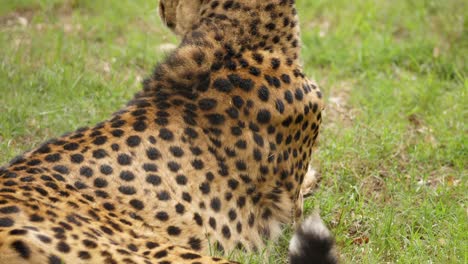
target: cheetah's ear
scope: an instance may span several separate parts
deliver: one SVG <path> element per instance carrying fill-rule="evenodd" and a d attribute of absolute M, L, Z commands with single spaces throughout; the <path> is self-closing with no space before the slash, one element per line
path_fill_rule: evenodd
<path fill-rule="evenodd" d="M 159 0 L 159 7 L 158 9 L 159 15 L 163 23 L 169 28 L 174 31 L 175 30 L 177 17 L 176 11 L 178 3 L 179 3 L 178 0 Z"/>
<path fill-rule="evenodd" d="M 200 16 L 200 11 L 202 3 L 202 0 L 179 0 L 176 11 L 177 15 L 175 33 L 181 36 L 185 35 L 189 31 L 190 31 L 195 23 L 199 20 Z"/>

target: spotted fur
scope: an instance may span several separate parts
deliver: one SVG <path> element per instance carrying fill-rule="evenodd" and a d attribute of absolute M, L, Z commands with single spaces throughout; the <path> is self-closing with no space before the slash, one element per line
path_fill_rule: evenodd
<path fill-rule="evenodd" d="M 211 246 L 224 253 L 236 249 L 253 251 L 263 248 L 265 239 L 275 239 L 280 233 L 281 226 L 293 222 L 302 215 L 301 188 L 318 134 L 321 120 L 322 96 L 317 86 L 304 75 L 299 59 L 299 26 L 293 0 L 160 0 L 160 13 L 167 26 L 183 38 L 179 47 L 157 66 L 154 72 L 144 83 L 143 88 L 126 107 L 117 112 L 109 119 L 92 127 L 84 128 L 50 141 L 12 161 L 8 166 L 0 170 L 0 263 L 234 263 L 227 260 L 207 256 Z"/>

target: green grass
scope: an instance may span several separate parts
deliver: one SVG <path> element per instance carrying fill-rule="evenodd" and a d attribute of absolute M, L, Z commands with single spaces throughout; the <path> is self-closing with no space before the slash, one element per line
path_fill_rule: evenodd
<path fill-rule="evenodd" d="M 335 234 L 343 263 L 468 263 L 468 216 L 466 188 L 468 157 L 467 145 L 468 95 L 468 37 L 467 2 L 462 0 L 405 0 L 385 1 L 363 0 L 298 0 L 303 34 L 303 58 L 307 73 L 320 83 L 327 98 L 327 105 L 319 150 L 315 159 L 323 179 L 314 196 L 306 201 L 307 212 L 319 207 L 322 215 Z M 155 1 L 133 0 L 110 1 L 72 0 L 0 0 L 0 164 L 4 164 L 14 156 L 49 138 L 104 119 L 130 99 L 140 88 L 139 82 L 163 56 L 159 44 L 175 43 L 175 39 L 159 22 Z M 239 256 L 244 263 L 284 263 L 288 235 L 284 235 L 265 260 L 256 256 Z"/>

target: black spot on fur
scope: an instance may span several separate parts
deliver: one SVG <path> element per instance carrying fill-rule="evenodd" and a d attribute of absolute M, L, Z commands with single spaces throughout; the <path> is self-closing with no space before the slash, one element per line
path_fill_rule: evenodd
<path fill-rule="evenodd" d="M 169 226 L 167 229 L 167 233 L 172 236 L 176 236 L 180 235 L 181 231 L 181 229 L 175 226 Z"/>
<path fill-rule="evenodd" d="M 217 78 L 213 83 L 214 88 L 218 90 L 219 91 L 227 93 L 231 91 L 234 88 L 232 83 L 228 80 L 226 79 Z"/>
<path fill-rule="evenodd" d="M 4 218 L 0 218 L 0 227 L 10 227 L 14 225 L 14 221 L 10 218 L 6 217 Z"/>
<path fill-rule="evenodd" d="M 14 249 L 21 257 L 25 259 L 29 259 L 31 255 L 31 251 L 29 247 L 22 241 L 20 240 L 15 240 L 11 245 L 12 249 Z"/>

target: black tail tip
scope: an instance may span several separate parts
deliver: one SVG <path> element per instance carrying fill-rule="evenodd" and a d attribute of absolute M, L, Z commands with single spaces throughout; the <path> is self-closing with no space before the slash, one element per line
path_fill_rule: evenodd
<path fill-rule="evenodd" d="M 297 230 L 290 242 L 289 249 L 289 258 L 290 264 L 335 264 L 339 262 L 334 248 L 335 243 L 332 235 L 320 218 L 318 214 L 308 217 Z"/>

